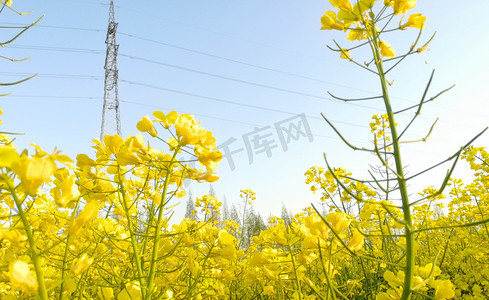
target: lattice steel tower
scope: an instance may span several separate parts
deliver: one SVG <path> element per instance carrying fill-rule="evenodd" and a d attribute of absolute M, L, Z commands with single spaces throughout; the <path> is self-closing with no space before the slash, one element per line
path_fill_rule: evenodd
<path fill-rule="evenodd" d="M 110 134 L 112 135 L 116 134 L 121 135 L 121 130 L 118 93 L 118 80 L 117 57 L 118 48 L 119 46 L 116 42 L 116 31 L 118 23 L 115 22 L 113 1 L 110 2 L 109 18 L 106 41 L 105 40 L 106 46 L 105 74 L 104 91 L 104 100 L 102 116 L 101 132 L 100 139 L 102 140 L 104 135 Z"/>

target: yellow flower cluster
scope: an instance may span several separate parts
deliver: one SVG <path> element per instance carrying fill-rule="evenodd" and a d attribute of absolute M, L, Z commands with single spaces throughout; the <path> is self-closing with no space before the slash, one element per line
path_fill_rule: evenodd
<path fill-rule="evenodd" d="M 380 116 L 376 114 L 372 116 L 373 122 L 370 123 L 371 132 L 375 134 L 378 139 L 383 138 L 387 141 L 390 141 L 391 139 L 390 135 L 386 134 L 386 129 L 390 129 L 390 125 L 387 114 L 384 114 Z M 397 126 L 397 123 L 395 123 L 395 126 Z"/>
<path fill-rule="evenodd" d="M 198 129 L 190 116 L 184 116 L 174 136 L 177 141 L 168 153 L 150 147 L 140 135 L 133 137 L 106 136 L 103 141 L 94 140 L 95 159 L 83 154 L 77 155 L 76 166 L 57 150 L 49 154 L 34 144 L 34 154 L 20 153 L 10 144 L 0 146 L 0 166 L 2 173 L 0 184 L 1 219 L 11 221 L 0 223 L 1 259 L 4 264 L 0 293 L 1 299 L 32 298 L 37 297 L 83 299 L 218 299 L 229 298 L 252 299 L 262 295 L 274 299 L 316 299 L 335 294 L 337 298 L 399 299 L 404 281 L 403 264 L 405 257 L 406 240 L 401 233 L 404 228 L 403 214 L 392 200 L 381 199 L 368 185 L 351 179 L 351 173 L 343 169 L 326 170 L 315 166 L 306 172 L 306 182 L 322 193 L 322 201 L 331 209 L 320 213 L 311 207 L 296 215 L 290 225 L 275 216 L 266 228 L 254 237 L 248 249 L 240 249 L 238 240 L 245 229 L 233 222 L 204 217 L 202 221 L 186 219 L 172 226 L 165 216 L 172 211 L 170 203 L 173 197 L 182 196 L 182 181 L 187 178 L 201 180 L 209 170 L 205 158 L 196 157 L 207 169 L 198 172 L 174 158 L 183 147 L 202 147 L 215 154 L 214 140 L 208 131 Z M 489 216 L 489 155 L 484 148 L 470 147 L 462 155 L 474 171 L 477 179 L 465 186 L 460 180 L 450 180 L 450 192 L 446 195 L 429 186 L 420 195 L 427 200 L 413 207 L 414 228 L 416 235 L 417 260 L 413 280 L 414 300 L 426 296 L 436 299 L 483 299 L 489 291 L 488 250 L 489 233 L 484 222 Z M 161 135 L 153 124 L 160 124 L 163 129 L 172 130 L 179 121 L 179 115 L 156 113 L 157 119 L 149 123 L 147 117 L 137 124 L 139 129 L 160 139 Z M 197 197 L 196 204 L 206 216 L 219 211 L 222 204 L 212 195 Z M 375 134 L 389 127 L 384 116 L 374 116 L 371 126 Z M 250 206 L 256 199 L 255 192 L 244 188 L 240 196 Z M 194 129 L 181 129 L 187 124 Z M 464 224 L 480 224 L 471 228 Z"/>
<path fill-rule="evenodd" d="M 341 58 L 355 62 L 349 51 L 370 44 L 376 70 L 368 69 L 380 76 L 387 114 L 374 116 L 370 127 L 376 141 L 382 139 L 384 147 L 375 146 L 375 150 L 361 149 L 376 154 L 385 165 L 377 170 L 384 179 L 357 180 L 346 169 L 312 167 L 304 174 L 312 192 L 321 192 L 321 211 L 313 205 L 291 218 L 271 217 L 267 226 L 259 223 L 251 208 L 257 196 L 250 188 L 241 190 L 242 209 L 241 220 L 219 220 L 222 203 L 213 195 L 198 196 L 194 206 L 200 209 L 199 214 L 170 225 L 175 199 L 185 196 L 184 180 L 213 182 L 218 179 L 215 171 L 222 155 L 216 148 L 216 138 L 189 114 L 153 112 L 154 120 L 144 116 L 136 125 L 138 130 L 163 143 L 167 151 L 151 147 L 141 134 L 124 138 L 118 135 L 109 135 L 94 141 L 95 157 L 80 153 L 75 161 L 55 150 L 50 154 L 33 144 L 34 153 L 17 150 L 8 135 L 0 134 L 0 299 L 109 299 L 126 300 L 177 299 L 288 299 L 301 300 L 324 299 L 437 299 L 488 299 L 489 290 L 489 154 L 484 148 L 468 147 L 461 156 L 474 172 L 474 180 L 467 185 L 458 179 L 447 178 L 440 190 L 426 187 L 415 201 L 408 195 L 398 147 L 399 143 L 394 116 L 389 104 L 383 62 L 388 61 L 426 50 L 427 44 L 415 50 L 414 44 L 404 56 L 397 56 L 393 47 L 380 37 L 387 31 L 424 28 L 425 17 L 419 13 L 411 14 L 403 24 L 404 15 L 416 6 L 416 0 L 358 0 L 353 4 L 348 0 L 328 0 L 337 11 L 327 11 L 321 18 L 322 28 L 347 31 L 347 40 L 367 40 L 357 47 L 343 48 L 337 44 Z M 176 158 L 181 152 L 189 153 L 191 161 L 200 163 L 201 169 Z M 387 28 L 394 15 L 402 15 L 398 28 Z M 391 154 L 396 158 L 396 171 L 386 161 Z M 382 6 L 378 14 L 373 13 L 376 2 Z M 10 8 L 11 0 L 3 0 L 1 4 Z M 261 229 L 250 235 L 255 226 Z"/>
<path fill-rule="evenodd" d="M 367 39 L 377 41 L 382 56 L 388 58 L 393 58 L 396 56 L 394 48 L 385 40 L 380 40 L 380 34 L 382 33 L 376 25 L 380 21 L 380 16 L 374 16 L 373 8 L 377 0 L 365 0 L 355 1 L 353 6 L 349 0 L 329 0 L 334 8 L 338 9 L 338 12 L 332 11 L 326 11 L 321 18 L 322 30 L 339 30 L 348 31 L 347 39 L 351 41 Z M 394 15 L 404 15 L 416 6 L 416 0 L 384 0 L 383 4 L 385 8 L 381 9 L 381 13 L 384 13 L 387 7 L 392 9 Z M 410 27 L 420 29 L 424 28 L 424 24 L 426 17 L 419 13 L 410 14 L 405 24 L 401 20 L 397 29 L 404 30 Z M 352 60 L 349 49 L 339 48 L 341 58 Z M 420 52 L 425 49 L 417 51 Z"/>

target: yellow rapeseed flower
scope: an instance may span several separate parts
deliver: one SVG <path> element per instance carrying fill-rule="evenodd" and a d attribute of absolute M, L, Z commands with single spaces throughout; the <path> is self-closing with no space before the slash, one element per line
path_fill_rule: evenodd
<path fill-rule="evenodd" d="M 364 241 L 364 237 L 362 233 L 357 230 L 355 230 L 349 242 L 348 243 L 348 248 L 352 251 L 358 251 L 362 249 L 363 247 Z"/>
<path fill-rule="evenodd" d="M 55 175 L 56 179 L 53 181 L 56 187 L 51 190 L 51 193 L 55 199 L 56 203 L 60 206 L 64 208 L 71 202 L 77 199 L 80 195 L 76 182 L 76 178 L 74 175 L 70 175 L 68 169 L 64 169 L 59 171 Z"/>
<path fill-rule="evenodd" d="M 332 228 L 337 232 L 339 233 L 347 229 L 351 221 L 347 214 L 342 212 L 335 212 L 331 213 L 326 216 L 326 220 L 331 223 Z"/>
<path fill-rule="evenodd" d="M 413 9 L 416 5 L 416 0 L 394 0 L 393 2 L 394 14 L 398 15 L 399 14 L 405 14 L 408 10 Z"/>
<path fill-rule="evenodd" d="M 97 292 L 98 298 L 106 300 L 113 299 L 114 297 L 113 289 L 108 287 L 100 287 Z"/>
<path fill-rule="evenodd" d="M 334 7 L 344 11 L 349 12 L 353 11 L 353 7 L 350 2 L 349 0 L 329 0 L 329 1 Z"/>
<path fill-rule="evenodd" d="M 74 260 L 72 265 L 71 270 L 77 277 L 79 275 L 89 268 L 93 261 L 93 258 L 90 258 L 85 252 L 82 256 Z"/>
<path fill-rule="evenodd" d="M 338 21 L 335 12 L 331 11 L 327 11 L 321 18 L 321 23 L 322 25 L 321 30 L 331 30 L 329 29 L 343 30 L 345 26 L 342 22 Z"/>
<path fill-rule="evenodd" d="M 348 35 L 347 34 L 347 39 L 351 41 L 358 40 L 362 40 L 367 38 L 367 32 L 364 30 L 358 25 L 357 25 L 356 29 L 350 29 Z"/>
<path fill-rule="evenodd" d="M 12 0 L 8 0 L 4 1 L 0 1 L 0 5 L 1 4 L 5 3 L 9 8 L 12 4 Z"/>
<path fill-rule="evenodd" d="M 195 155 L 196 155 L 199 161 L 202 165 L 206 166 L 207 171 L 214 171 L 217 167 L 219 162 L 222 158 L 222 154 L 220 151 L 216 150 L 211 150 L 206 147 L 203 147 L 197 144 L 194 148 Z"/>
<path fill-rule="evenodd" d="M 274 295 L 275 293 L 274 287 L 269 285 L 268 285 L 263 288 L 262 295 Z"/>
<path fill-rule="evenodd" d="M 15 148 L 3 145 L 0 145 L 0 167 L 10 167 L 14 161 L 18 160 L 19 158 L 19 154 L 17 153 Z"/>
<path fill-rule="evenodd" d="M 400 25 L 399 28 L 403 30 L 409 27 L 421 29 L 425 28 L 424 27 L 424 23 L 426 20 L 426 16 L 424 16 L 420 13 L 415 13 L 417 14 L 411 14 L 408 19 L 408 21 L 404 24 Z"/>
<path fill-rule="evenodd" d="M 86 224 L 92 220 L 97 217 L 100 206 L 99 202 L 95 200 L 94 200 L 87 203 L 82 211 L 73 222 L 70 227 L 69 230 L 69 234 L 72 235 L 76 235 L 81 228 Z"/>
<path fill-rule="evenodd" d="M 453 284 L 448 280 L 436 280 L 433 285 L 434 287 L 435 285 L 435 299 L 438 300 L 442 300 L 449 299 L 455 297 L 455 292 Z"/>
<path fill-rule="evenodd" d="M 142 132 L 146 132 L 150 134 L 151 136 L 156 137 L 158 136 L 158 134 L 151 120 L 146 116 L 145 115 L 137 124 L 137 129 Z"/>
<path fill-rule="evenodd" d="M 177 120 L 178 116 L 178 113 L 174 111 L 172 111 L 165 115 L 163 112 L 159 111 L 155 111 L 153 114 L 153 115 L 156 119 L 155 118 L 155 122 L 160 122 L 163 126 L 165 129 L 169 129 L 171 125 L 174 125 Z"/>
<path fill-rule="evenodd" d="M 352 58 L 351 58 L 348 50 L 342 49 L 342 51 L 340 57 L 340 58 L 345 59 L 352 60 Z"/>
<path fill-rule="evenodd" d="M 395 57 L 395 50 L 385 41 L 381 40 L 380 42 L 379 40 L 379 46 L 381 51 L 381 55 L 385 57 L 391 58 Z"/>
<path fill-rule="evenodd" d="M 56 165 L 51 159 L 47 159 L 38 157 L 27 157 L 27 154 L 23 154 L 19 159 L 11 163 L 11 168 L 17 175 L 21 181 L 23 191 L 28 194 L 35 194 L 40 186 L 48 179 L 53 175 L 56 169 Z"/>
<path fill-rule="evenodd" d="M 34 274 L 30 269 L 28 264 L 25 261 L 17 260 L 9 265 L 9 275 L 10 281 L 13 287 L 17 288 L 25 292 L 29 293 L 33 292 L 37 290 L 38 284 Z"/>
<path fill-rule="evenodd" d="M 106 147 L 114 154 L 118 153 L 120 149 L 120 147 L 124 145 L 124 139 L 118 135 L 107 135 L 103 137 L 103 140 Z"/>

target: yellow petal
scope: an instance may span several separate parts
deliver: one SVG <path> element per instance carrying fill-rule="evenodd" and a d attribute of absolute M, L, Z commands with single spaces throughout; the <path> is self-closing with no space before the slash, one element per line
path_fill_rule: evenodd
<path fill-rule="evenodd" d="M 381 55 L 385 57 L 391 58 L 395 57 L 395 50 L 385 41 L 381 41 L 380 40 L 379 45 L 381 51 Z"/>

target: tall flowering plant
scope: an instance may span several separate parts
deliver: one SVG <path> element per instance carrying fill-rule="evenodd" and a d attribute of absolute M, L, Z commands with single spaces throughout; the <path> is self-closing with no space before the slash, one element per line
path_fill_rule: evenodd
<path fill-rule="evenodd" d="M 447 160 L 453 163 L 445 178 L 440 181 L 440 188 L 417 199 L 411 198 L 408 188 L 408 182 L 431 168 L 421 171 L 413 176 L 406 175 L 403 161 L 401 143 L 413 142 L 405 139 L 405 134 L 420 113 L 423 105 L 442 94 L 446 90 L 433 97 L 426 97 L 433 77 L 432 73 L 419 104 L 408 107 L 401 107 L 390 99 L 389 87 L 394 83 L 387 80 L 387 74 L 401 62 L 413 54 L 420 53 L 426 50 L 433 36 L 425 42 L 420 44 L 421 34 L 427 18 L 420 13 L 410 13 L 416 6 L 416 0 L 359 0 L 350 2 L 349 0 L 329 0 L 334 9 L 326 12 L 321 18 L 322 30 L 336 30 L 345 32 L 349 45 L 345 46 L 334 40 L 334 46 L 329 48 L 339 54 L 341 58 L 346 60 L 377 76 L 379 80 L 380 92 L 379 96 L 356 99 L 350 99 L 338 97 L 330 93 L 335 99 L 346 101 L 379 100 L 383 102 L 384 112 L 380 118 L 377 114 L 371 126 L 374 136 L 373 148 L 369 149 L 354 146 L 342 135 L 325 116 L 326 122 L 331 126 L 347 145 L 353 149 L 372 153 L 380 160 L 381 177 L 372 175 L 372 179 L 366 180 L 355 179 L 348 175 L 343 175 L 328 165 L 329 174 L 343 190 L 342 201 L 354 200 L 359 204 L 359 208 L 374 209 L 372 205 L 376 205 L 384 209 L 390 222 L 383 224 L 391 226 L 380 232 L 380 236 L 397 244 L 401 243 L 402 255 L 384 274 L 384 278 L 389 284 L 387 291 L 378 294 L 376 299 L 410 299 L 412 295 L 422 293 L 421 287 L 430 280 L 419 279 L 416 250 L 418 245 L 416 238 L 420 233 L 416 229 L 412 211 L 419 211 L 420 205 L 440 195 L 447 185 L 456 163 L 463 151 L 472 141 L 468 143 Z M 388 41 L 387 33 L 404 30 L 418 30 L 419 34 L 410 47 L 400 55 Z M 381 201 L 369 201 L 359 193 L 357 188 L 345 185 L 345 179 L 350 180 L 357 184 L 370 184 L 378 193 L 377 198 Z M 414 112 L 411 119 L 403 128 L 396 123 L 396 115 L 401 112 Z M 438 284 L 437 295 L 453 296 L 450 284 Z M 364 49 L 371 60 L 361 64 L 354 57 Z M 435 260 L 429 273 L 431 277 L 437 272 Z M 420 141 L 426 140 L 429 135 L 420 139 Z M 362 233 L 368 237 L 368 230 Z M 400 199 L 394 202 L 390 199 Z M 433 129 L 434 123 L 429 132 Z"/>

